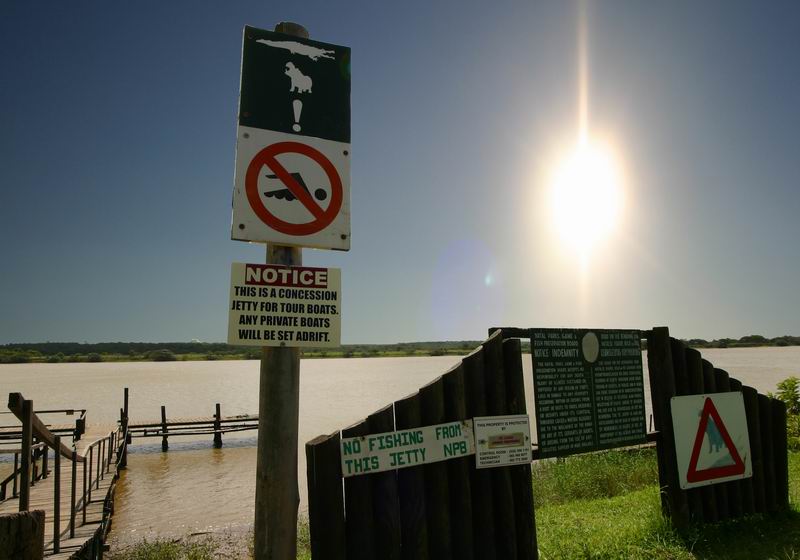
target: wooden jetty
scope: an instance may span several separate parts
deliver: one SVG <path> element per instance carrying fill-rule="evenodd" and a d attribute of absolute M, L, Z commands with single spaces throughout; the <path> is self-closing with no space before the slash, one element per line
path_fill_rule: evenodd
<path fill-rule="evenodd" d="M 247 414 L 223 417 L 219 402 L 211 416 L 168 419 L 165 406 L 161 406 L 161 418 L 157 420 L 132 422 L 129 418 L 128 401 L 129 392 L 126 387 L 118 424 L 110 432 L 96 426 L 86 426 L 86 409 L 33 410 L 33 404 L 18 393 L 9 394 L 8 409 L 22 424 L 0 426 L 0 444 L 18 446 L 14 448 L 0 448 L 0 453 L 14 455 L 13 472 L 0 483 L 0 515 L 39 510 L 45 513 L 43 557 L 57 559 L 76 558 L 92 560 L 102 558 L 105 539 L 110 528 L 115 487 L 120 471 L 127 467 L 127 450 L 134 437 L 162 437 L 162 451 L 168 451 L 168 437 L 212 435 L 214 447 L 222 447 L 222 434 L 258 429 L 258 416 Z M 75 424 L 45 424 L 39 416 L 54 413 L 76 415 Z M 68 448 L 61 440 L 70 437 L 74 445 Z"/>
<path fill-rule="evenodd" d="M 216 402 L 214 415 L 206 417 L 178 418 L 167 419 L 166 406 L 161 406 L 161 420 L 137 421 L 131 421 L 128 427 L 129 437 L 162 437 L 162 451 L 168 451 L 168 437 L 184 436 L 213 435 L 214 447 L 222 447 L 222 434 L 258 429 L 258 415 L 251 415 L 247 414 L 223 417 L 220 404 Z"/>
<path fill-rule="evenodd" d="M 110 526 L 114 492 L 120 469 L 125 467 L 127 459 L 127 417 L 123 416 L 118 428 L 107 433 L 83 433 L 83 439 L 71 448 L 61 442 L 61 435 L 53 433 L 33 411 L 33 404 L 18 393 L 10 393 L 8 407 L 22 423 L 20 448 L 11 450 L 20 459 L 11 475 L 1 483 L 3 493 L 11 485 L 11 496 L 0 501 L 0 514 L 44 510 L 44 557 L 58 560 L 70 558 L 95 559 L 102 558 L 104 540 Z M 48 453 L 53 450 L 53 463 L 48 466 Z"/>

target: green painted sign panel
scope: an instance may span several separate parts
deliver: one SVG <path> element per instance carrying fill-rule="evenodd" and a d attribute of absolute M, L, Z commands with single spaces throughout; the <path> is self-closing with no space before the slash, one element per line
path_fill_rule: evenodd
<path fill-rule="evenodd" d="M 246 26 L 244 30 L 239 115 L 239 126 L 249 127 L 301 136 L 309 136 L 350 144 L 350 48 L 291 36 Z"/>
<path fill-rule="evenodd" d="M 640 343 L 640 332 L 636 330 L 574 329 L 529 329 L 533 367 L 534 394 L 538 443 L 542 457 L 567 455 L 575 453 L 642 443 L 646 441 L 646 430 L 644 400 L 644 384 Z"/>

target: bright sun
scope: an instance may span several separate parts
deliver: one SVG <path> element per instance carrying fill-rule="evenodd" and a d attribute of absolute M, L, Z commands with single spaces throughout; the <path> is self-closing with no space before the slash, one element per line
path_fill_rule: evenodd
<path fill-rule="evenodd" d="M 551 195 L 554 226 L 565 243 L 578 252 L 582 259 L 586 259 L 594 247 L 611 233 L 619 220 L 622 208 L 622 178 L 617 162 L 609 148 L 587 139 L 578 143 L 556 166 L 551 182 L 552 190 Z"/>

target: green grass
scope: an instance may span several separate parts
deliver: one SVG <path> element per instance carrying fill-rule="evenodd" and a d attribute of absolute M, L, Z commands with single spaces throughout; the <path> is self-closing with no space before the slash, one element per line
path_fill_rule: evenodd
<path fill-rule="evenodd" d="M 151 541 L 145 540 L 137 544 L 112 552 L 107 556 L 111 560 L 212 560 L 218 558 L 218 545 L 210 538 L 200 542 L 190 542 L 161 539 Z"/>
<path fill-rule="evenodd" d="M 790 511 L 772 516 L 753 515 L 747 518 L 678 531 L 662 516 L 654 449 L 633 449 L 590 454 L 537 463 L 533 470 L 533 480 L 538 542 L 541 560 L 800 560 L 800 451 L 789 455 Z M 204 560 L 212 558 L 238 558 L 219 552 L 218 541 L 207 540 L 199 543 L 164 541 L 146 542 L 112 554 L 110 560 Z M 311 560 L 308 520 L 301 519 L 298 528 L 298 560 Z M 252 532 L 238 549 L 252 553 Z"/>
<path fill-rule="evenodd" d="M 725 560 L 763 559 L 800 560 L 800 453 L 790 453 L 790 496 L 792 507 L 790 512 L 772 516 L 755 515 L 744 519 L 703 526 L 695 526 L 683 531 L 676 531 L 662 515 L 658 486 L 647 477 L 657 476 L 654 454 L 650 451 L 640 452 L 611 452 L 575 457 L 545 465 L 534 475 L 534 489 L 538 542 L 542 560 L 602 559 Z"/>

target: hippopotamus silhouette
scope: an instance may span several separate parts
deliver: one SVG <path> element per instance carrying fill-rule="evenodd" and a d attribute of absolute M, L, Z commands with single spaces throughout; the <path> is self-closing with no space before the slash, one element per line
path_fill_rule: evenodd
<path fill-rule="evenodd" d="M 292 62 L 287 62 L 285 66 L 285 74 L 290 77 L 291 81 L 290 88 L 290 92 L 305 93 L 311 93 L 312 83 L 312 79 L 308 76 L 304 75 Z"/>

